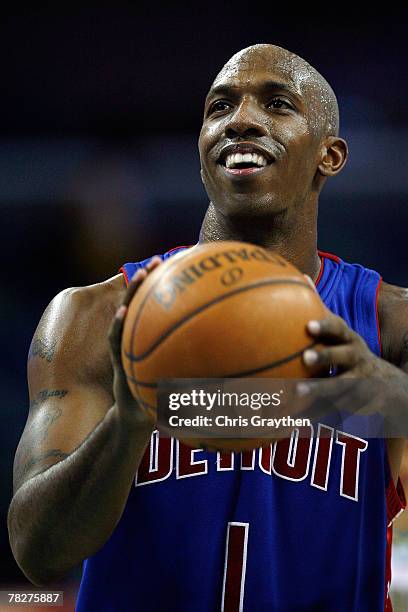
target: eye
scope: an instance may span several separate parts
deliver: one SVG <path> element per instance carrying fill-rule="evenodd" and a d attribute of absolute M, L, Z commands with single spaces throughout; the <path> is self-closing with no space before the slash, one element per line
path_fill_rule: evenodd
<path fill-rule="evenodd" d="M 293 109 L 293 107 L 288 101 L 283 98 L 279 97 L 275 97 L 267 103 L 267 108 L 282 109 Z"/>
<path fill-rule="evenodd" d="M 210 107 L 208 113 L 208 115 L 215 113 L 222 112 L 231 108 L 231 105 L 227 102 L 222 100 L 218 100 L 218 101 L 213 102 Z"/>

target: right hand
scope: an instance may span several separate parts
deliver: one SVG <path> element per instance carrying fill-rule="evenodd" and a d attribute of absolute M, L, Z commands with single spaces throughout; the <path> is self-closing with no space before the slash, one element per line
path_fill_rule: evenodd
<path fill-rule="evenodd" d="M 129 418 L 140 426 L 144 425 L 152 429 L 156 423 L 156 419 L 153 414 L 140 407 L 137 401 L 133 396 L 127 383 L 126 376 L 123 367 L 121 357 L 121 343 L 124 324 L 130 302 L 138 289 L 147 276 L 151 272 L 161 264 L 162 260 L 158 257 L 154 257 L 145 268 L 138 270 L 131 279 L 122 303 L 117 310 L 109 331 L 109 338 L 111 358 L 114 372 L 113 392 L 117 407 L 120 413 Z"/>

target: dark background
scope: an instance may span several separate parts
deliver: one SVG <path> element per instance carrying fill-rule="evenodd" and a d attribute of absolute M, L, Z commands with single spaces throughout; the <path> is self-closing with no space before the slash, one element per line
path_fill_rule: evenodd
<path fill-rule="evenodd" d="M 341 134 L 349 141 L 351 157 L 345 171 L 325 188 L 321 201 L 320 248 L 379 270 L 387 281 L 407 286 L 408 154 L 406 15 L 389 5 L 386 15 L 364 15 L 331 6 L 324 10 L 315 5 L 302 15 L 293 3 L 285 13 L 271 4 L 267 10 L 255 2 L 170 6 L 125 4 L 59 11 L 37 7 L 2 15 L 0 30 L 1 83 L 0 196 L 0 237 L 3 280 L 1 290 L 3 349 L 1 353 L 0 486 L 0 588 L 23 580 L 9 550 L 4 517 L 11 497 L 11 468 L 13 455 L 25 421 L 28 406 L 25 378 L 26 352 L 39 317 L 52 296 L 65 287 L 93 283 L 113 275 L 124 261 L 134 261 L 179 244 L 194 243 L 207 202 L 199 177 L 199 163 L 196 145 L 206 91 L 221 66 L 236 50 L 257 42 L 273 42 L 300 54 L 325 75 L 338 95 L 342 121 Z"/>

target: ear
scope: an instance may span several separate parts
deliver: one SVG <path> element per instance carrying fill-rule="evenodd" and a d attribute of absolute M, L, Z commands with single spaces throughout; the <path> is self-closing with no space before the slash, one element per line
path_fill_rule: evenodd
<path fill-rule="evenodd" d="M 338 137 L 331 136 L 325 139 L 326 140 L 322 143 L 321 158 L 318 168 L 321 174 L 328 177 L 337 175 L 341 171 L 345 164 L 348 157 L 348 146 L 346 141 Z"/>

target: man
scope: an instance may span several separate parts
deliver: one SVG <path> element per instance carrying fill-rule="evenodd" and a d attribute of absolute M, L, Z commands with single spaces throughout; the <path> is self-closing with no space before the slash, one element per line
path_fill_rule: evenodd
<path fill-rule="evenodd" d="M 313 439 L 298 439 L 294 462 L 289 461 L 288 440 L 281 440 L 271 448 L 238 456 L 195 451 L 152 433 L 155 423 L 134 402 L 126 384 L 120 360 L 120 338 L 127 305 L 142 281 L 161 261 L 160 257 L 124 267 L 126 277 L 137 271 L 126 293 L 123 274 L 97 285 L 64 291 L 48 307 L 34 336 L 29 363 L 31 408 L 15 460 L 15 494 L 9 512 L 10 539 L 18 564 L 34 583 L 44 585 L 87 558 L 78 602 L 78 610 L 207 611 L 211 610 L 363 612 L 390 608 L 387 527 L 406 503 L 397 477 L 404 443 L 400 440 L 361 439 L 331 430 Z M 323 77 L 300 57 L 273 45 L 255 45 L 234 55 L 217 76 L 207 96 L 199 144 L 203 181 L 211 201 L 201 230 L 200 241 L 239 239 L 278 251 L 317 283 L 317 288 L 326 305 L 337 314 L 309 324 L 309 333 L 325 347 L 303 354 L 306 365 L 328 364 L 351 376 L 390 379 L 408 389 L 408 354 L 406 344 L 408 305 L 404 289 L 380 283 L 379 274 L 317 252 L 317 210 L 319 194 L 327 177 L 336 175 L 346 163 L 347 145 L 338 135 L 338 109 L 334 93 Z M 110 356 L 106 336 L 116 310 L 110 333 Z"/>

